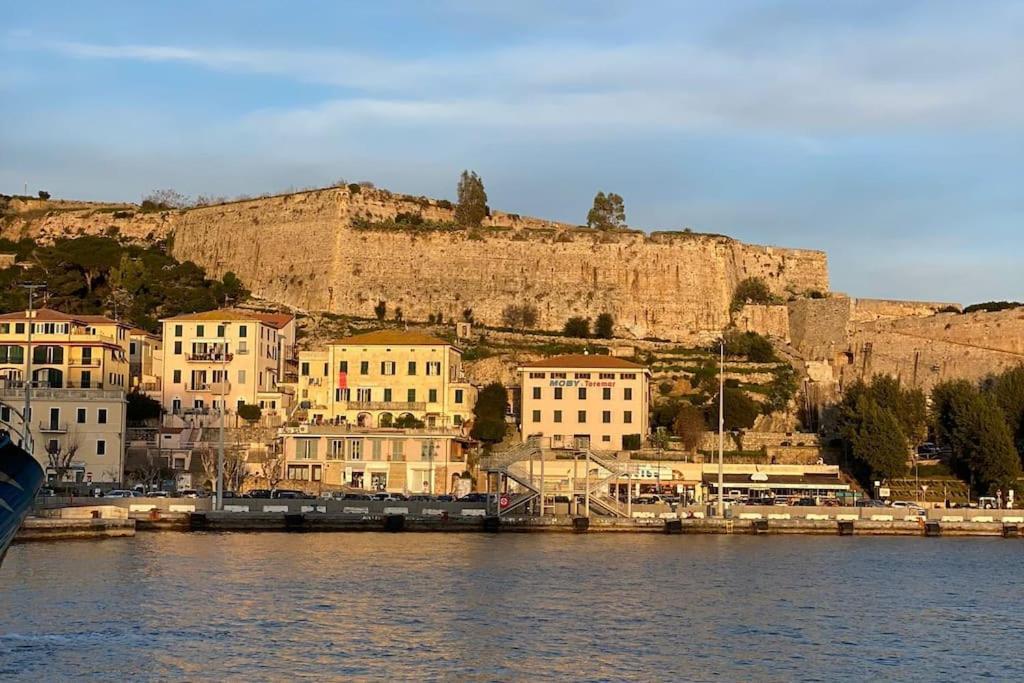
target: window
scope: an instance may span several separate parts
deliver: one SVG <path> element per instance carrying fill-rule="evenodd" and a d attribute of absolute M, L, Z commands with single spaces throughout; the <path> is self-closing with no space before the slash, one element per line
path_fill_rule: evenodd
<path fill-rule="evenodd" d="M 586 422 L 587 418 L 587 414 L 585 410 L 582 410 L 578 411 L 578 422 L 582 424 Z"/>
<path fill-rule="evenodd" d="M 391 441 L 391 447 L 390 460 L 398 462 L 404 461 L 404 449 L 405 441 L 398 439 Z"/>
<path fill-rule="evenodd" d="M 556 379 L 565 379 L 566 377 L 566 373 L 564 372 L 555 372 L 551 373 L 551 378 Z"/>
<path fill-rule="evenodd" d="M 633 391 L 632 388 L 625 388 L 624 391 L 624 400 L 628 400 L 626 401 L 632 400 L 633 395 Z"/>
<path fill-rule="evenodd" d="M 199 324 L 201 325 L 197 325 L 196 331 L 196 335 L 197 337 L 201 337 L 205 336 L 205 325 Z"/>
<path fill-rule="evenodd" d="M 323 376 L 326 377 L 329 375 L 329 367 L 328 363 L 325 362 L 323 365 Z"/>
<path fill-rule="evenodd" d="M 216 331 L 216 337 L 220 338 L 224 337 L 226 333 L 226 326 L 222 324 L 217 326 Z"/>
<path fill-rule="evenodd" d="M 180 324 L 176 324 L 174 327 L 174 336 L 177 337 L 182 337 L 183 333 L 183 326 Z"/>
<path fill-rule="evenodd" d="M 172 373 L 172 383 L 176 384 L 180 384 L 182 380 L 182 373 L 180 369 L 175 369 Z"/>
<path fill-rule="evenodd" d="M 532 421 L 538 424 L 541 420 L 541 411 L 539 410 L 533 410 L 532 413 Z"/>
<path fill-rule="evenodd" d="M 624 411 L 624 423 L 627 424 L 631 424 L 632 422 L 632 411 Z"/>
<path fill-rule="evenodd" d="M 392 388 L 384 388 L 383 393 L 383 400 L 386 402 L 392 402 Z"/>
<path fill-rule="evenodd" d="M 344 388 L 346 389 L 335 389 L 335 401 L 350 401 L 350 389 Z"/>
<path fill-rule="evenodd" d="M 58 346 L 41 346 L 33 349 L 32 354 L 33 363 L 46 364 L 58 364 L 63 363 L 63 356 L 64 358 L 63 348 Z"/>
<path fill-rule="evenodd" d="M 296 459 L 301 459 L 310 460 L 317 459 L 317 455 L 319 438 L 300 438 L 296 440 Z"/>
<path fill-rule="evenodd" d="M 541 388 L 539 387 L 533 387 L 532 392 L 532 399 L 537 400 L 541 399 Z"/>
<path fill-rule="evenodd" d="M 25 331 L 25 324 L 23 323 L 15 323 L 15 333 L 18 334 L 23 334 Z"/>
<path fill-rule="evenodd" d="M 428 361 L 426 364 L 426 374 L 429 376 L 439 376 L 441 373 L 441 365 L 440 361 Z"/>
<path fill-rule="evenodd" d="M 310 366 L 308 362 L 302 362 L 300 366 L 300 374 L 303 376 L 309 376 L 310 372 Z"/>
<path fill-rule="evenodd" d="M 347 441 L 349 448 L 349 460 L 362 460 L 363 448 L 362 450 L 363 443 L 361 439 L 351 439 Z"/>
<path fill-rule="evenodd" d="M 561 410 L 555 410 L 554 413 L 554 422 L 557 423 L 561 423 L 562 421 L 562 416 L 563 414 Z"/>
<path fill-rule="evenodd" d="M 245 325 L 240 325 L 238 329 L 238 336 L 241 338 L 246 338 L 247 336 L 247 326 Z"/>
<path fill-rule="evenodd" d="M 84 424 L 86 421 L 86 416 L 87 412 L 85 408 L 78 408 L 76 412 L 76 422 L 79 424 Z"/>
<path fill-rule="evenodd" d="M 460 389 L 456 389 L 454 393 L 454 402 L 457 404 L 463 404 L 464 390 Z"/>
<path fill-rule="evenodd" d="M 107 409 L 98 409 L 98 413 L 97 420 L 98 424 L 107 424 Z"/>
<path fill-rule="evenodd" d="M 460 414 L 455 414 L 453 417 L 453 422 L 455 426 L 461 426 L 463 422 L 463 418 Z"/>
<path fill-rule="evenodd" d="M 411 403 L 416 401 L 416 390 L 411 388 L 407 390 L 407 402 Z"/>
<path fill-rule="evenodd" d="M 311 468 L 311 474 L 312 472 L 311 481 L 322 481 L 322 466 L 318 465 L 312 465 Z"/>
<path fill-rule="evenodd" d="M 621 379 L 624 380 L 635 380 L 636 378 L 636 374 L 634 373 L 625 373 L 621 375 Z"/>
<path fill-rule="evenodd" d="M 611 400 L 612 391 L 610 387 L 606 387 L 602 389 L 602 400 Z"/>
<path fill-rule="evenodd" d="M 348 371 L 348 361 L 340 361 L 339 364 L 339 372 L 343 373 L 347 373 Z"/>
<path fill-rule="evenodd" d="M 367 402 L 371 401 L 371 388 L 358 388 L 357 391 L 357 401 L 362 402 Z"/>
<path fill-rule="evenodd" d="M 106 454 L 106 444 L 105 440 L 97 440 L 96 445 L 96 456 L 102 456 Z"/>
<path fill-rule="evenodd" d="M 0 346 L 0 363 L 19 364 L 24 363 L 24 348 L 20 346 Z"/>
<path fill-rule="evenodd" d="M 576 372 L 578 373 L 574 373 L 574 378 L 577 379 L 590 379 L 591 377 L 591 373 L 587 372 Z"/>
<path fill-rule="evenodd" d="M 542 372 L 530 372 L 529 374 L 529 378 L 532 379 L 543 379 L 546 377 L 546 373 Z"/>
<path fill-rule="evenodd" d="M 563 389 L 560 387 L 556 387 L 554 390 L 554 398 L 557 400 L 561 400 L 563 397 Z"/>
<path fill-rule="evenodd" d="M 0 323 L 0 334 L 8 334 L 10 331 L 10 323 Z"/>
<path fill-rule="evenodd" d="M 609 435 L 602 435 L 602 442 L 610 442 L 611 440 L 611 436 Z"/>
<path fill-rule="evenodd" d="M 585 400 L 587 397 L 587 390 L 585 387 L 582 387 L 578 388 L 578 399 L 581 400 Z"/>
<path fill-rule="evenodd" d="M 408 361 L 407 375 L 413 376 L 417 374 L 417 365 L 415 361 Z"/>
<path fill-rule="evenodd" d="M 360 375 L 369 375 L 369 361 L 360 361 Z"/>
<path fill-rule="evenodd" d="M 383 444 L 383 440 L 379 439 L 373 439 L 370 441 L 371 445 L 371 459 L 375 461 L 380 461 L 382 458 Z"/>
<path fill-rule="evenodd" d="M 330 459 L 343 459 L 344 447 L 344 439 L 331 439 L 329 442 L 329 453 Z"/>
<path fill-rule="evenodd" d="M 246 370 L 237 370 L 237 382 L 240 384 L 246 384 Z"/>
<path fill-rule="evenodd" d="M 396 363 L 393 361 L 381 361 L 380 366 L 381 370 L 380 371 L 382 375 L 389 376 L 396 374 Z"/>
<path fill-rule="evenodd" d="M 431 440 L 421 441 L 421 461 L 432 461 L 437 454 L 437 450 L 435 442 Z"/>
<path fill-rule="evenodd" d="M 605 424 L 611 424 L 611 411 L 602 411 L 602 422 Z"/>
<path fill-rule="evenodd" d="M 615 378 L 615 374 L 613 373 L 600 373 L 598 377 L 602 380 L 614 380 Z"/>
<path fill-rule="evenodd" d="M 182 355 L 182 341 L 178 340 L 174 342 L 173 351 L 174 355 Z"/>
<path fill-rule="evenodd" d="M 428 403 L 437 403 L 437 389 L 428 389 Z"/>

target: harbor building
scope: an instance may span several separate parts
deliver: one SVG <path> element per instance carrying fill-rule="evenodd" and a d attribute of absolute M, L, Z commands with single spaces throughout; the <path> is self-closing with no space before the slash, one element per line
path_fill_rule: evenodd
<path fill-rule="evenodd" d="M 421 422 L 427 427 L 457 427 L 471 418 L 477 390 L 465 379 L 460 349 L 444 340 L 424 333 L 404 330 L 380 330 L 336 340 L 323 349 L 299 353 L 298 402 L 309 423 L 326 422 L 364 427 L 387 427 L 397 424 L 410 426 L 409 421 Z"/>
<path fill-rule="evenodd" d="M 209 424 L 219 418 L 222 399 L 226 417 L 237 416 L 237 408 L 242 404 L 259 405 L 266 424 L 279 424 L 286 415 L 292 397 L 279 385 L 286 366 L 286 356 L 294 347 L 294 318 L 286 314 L 268 314 L 241 310 L 223 309 L 162 319 L 163 361 L 160 400 L 166 412 L 174 418 L 193 424 Z"/>
<path fill-rule="evenodd" d="M 376 491 L 412 494 L 447 494 L 456 491 L 458 482 L 466 468 L 466 455 L 472 441 L 465 436 L 460 429 L 439 427 L 411 428 L 366 428 L 345 424 L 315 423 L 283 428 L 281 435 L 282 439 L 284 476 L 287 480 L 319 483 Z"/>
<path fill-rule="evenodd" d="M 532 437 L 547 437 L 553 448 L 586 448 L 597 450 L 640 449 L 648 431 L 650 369 L 622 358 L 597 355 L 575 354 L 553 357 L 525 364 L 518 369 L 521 391 L 521 429 L 524 439 Z"/>
<path fill-rule="evenodd" d="M 129 334 L 129 364 L 130 390 L 143 392 L 158 401 L 161 399 L 160 390 L 162 383 L 162 366 L 163 362 L 162 347 L 162 342 L 159 336 L 138 328 L 133 328 Z"/>
<path fill-rule="evenodd" d="M 122 479 L 125 453 L 126 390 L 129 383 L 129 325 L 102 316 L 66 314 L 52 309 L 42 308 L 31 312 L 23 311 L 0 316 L 0 426 L 21 432 L 27 420 L 34 444 L 34 456 L 43 466 L 50 482 L 117 482 Z M 31 392 L 32 407 L 26 421 L 22 416 L 26 390 Z"/>

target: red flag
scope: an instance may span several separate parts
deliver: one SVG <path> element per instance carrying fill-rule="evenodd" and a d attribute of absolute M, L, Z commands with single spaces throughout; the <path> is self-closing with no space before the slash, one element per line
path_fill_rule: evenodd
<path fill-rule="evenodd" d="M 347 373 L 343 371 L 339 371 L 338 380 L 338 389 L 347 389 Z"/>

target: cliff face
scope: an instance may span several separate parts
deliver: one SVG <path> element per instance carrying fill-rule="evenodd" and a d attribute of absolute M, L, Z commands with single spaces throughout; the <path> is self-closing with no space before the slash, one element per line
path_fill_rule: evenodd
<path fill-rule="evenodd" d="M 427 199 L 400 196 L 378 190 L 334 188 L 186 210 L 132 215 L 106 210 L 66 210 L 8 226 L 5 232 L 46 236 L 113 231 L 133 239 L 152 240 L 173 235 L 172 253 L 180 260 L 192 260 L 217 276 L 233 270 L 259 297 L 304 309 L 371 316 L 378 300 L 386 301 L 390 315 L 399 306 L 407 319 L 423 320 L 433 313 L 456 319 L 469 307 L 477 320 L 487 325 L 502 325 L 502 310 L 511 303 L 536 306 L 539 329 L 558 329 L 573 315 L 595 318 L 604 311 L 614 314 L 619 333 L 684 341 L 702 341 L 718 333 L 729 323 L 729 305 L 735 285 L 745 277 L 762 277 L 776 294 L 828 291 L 827 261 L 823 252 L 747 245 L 725 237 L 674 233 L 606 233 L 495 211 L 479 231 L 355 230 L 352 219 L 385 220 L 400 212 L 420 214 L 426 220 L 451 221 L 453 211 Z"/>

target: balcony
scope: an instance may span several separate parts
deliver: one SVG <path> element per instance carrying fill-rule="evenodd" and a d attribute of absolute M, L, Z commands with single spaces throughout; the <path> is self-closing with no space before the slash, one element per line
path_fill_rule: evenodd
<path fill-rule="evenodd" d="M 71 358 L 69 361 L 69 365 L 73 367 L 85 367 L 98 368 L 101 364 L 101 358 L 91 358 L 87 359 L 83 358 Z"/>
<path fill-rule="evenodd" d="M 230 382 L 212 382 L 208 383 L 203 383 L 187 384 L 185 389 L 187 392 L 198 393 L 225 394 L 230 392 L 231 385 Z"/>
<path fill-rule="evenodd" d="M 66 434 L 68 430 L 68 423 L 62 422 L 47 421 L 45 422 L 40 422 L 37 429 L 42 433 Z"/>
<path fill-rule="evenodd" d="M 215 363 L 232 362 L 234 355 L 231 353 L 224 354 L 217 352 L 209 352 L 205 353 L 198 353 L 186 354 L 186 359 L 189 362 L 204 363 Z"/>
<path fill-rule="evenodd" d="M 348 401 L 346 405 L 348 410 L 381 410 L 404 411 L 426 411 L 427 404 L 423 402 L 372 401 Z"/>

